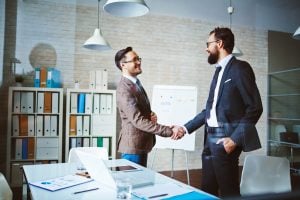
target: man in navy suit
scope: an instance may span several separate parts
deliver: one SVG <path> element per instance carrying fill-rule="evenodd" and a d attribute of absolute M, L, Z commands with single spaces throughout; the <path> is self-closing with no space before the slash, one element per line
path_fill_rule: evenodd
<path fill-rule="evenodd" d="M 202 190 L 218 196 L 220 191 L 221 197 L 240 196 L 239 183 L 239 169 L 238 164 L 241 151 L 249 152 L 261 148 L 259 137 L 255 126 L 263 111 L 261 99 L 255 80 L 255 75 L 250 65 L 244 61 L 238 60 L 231 54 L 234 46 L 234 36 L 229 28 L 222 28 L 216 27 L 209 35 L 207 43 L 208 60 L 209 64 L 216 65 L 216 72 L 212 82 L 209 95 L 205 109 L 184 125 L 186 133 L 191 133 L 203 125 L 205 125 L 204 149 L 202 155 Z"/>

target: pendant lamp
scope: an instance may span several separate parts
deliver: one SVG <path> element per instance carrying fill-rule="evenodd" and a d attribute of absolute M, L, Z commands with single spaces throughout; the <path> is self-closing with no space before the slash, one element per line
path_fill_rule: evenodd
<path fill-rule="evenodd" d="M 144 15 L 148 13 L 149 12 L 149 8 L 144 1 L 145 0 L 108 0 L 104 6 L 103 7 L 104 10 L 112 15 L 118 16 L 121 17 L 135 17 Z"/>
<path fill-rule="evenodd" d="M 100 19 L 99 8 L 100 0 L 98 0 L 98 28 L 95 29 L 93 36 L 92 36 L 84 43 L 83 47 L 87 48 L 87 49 L 103 51 L 101 50 L 107 50 L 111 49 L 110 45 L 109 44 L 103 37 L 101 33 L 101 32 L 99 24 L 99 17 Z"/>
<path fill-rule="evenodd" d="M 230 0 L 230 4 L 228 8 L 227 9 L 228 13 L 230 17 L 230 29 L 233 29 L 231 28 L 232 26 L 232 16 L 234 9 L 232 6 L 231 1 L 232 0 Z M 242 56 L 243 54 L 242 52 L 238 47 L 234 46 L 232 53 L 234 56 L 239 57 L 237 56 Z"/>
<path fill-rule="evenodd" d="M 296 39 L 300 40 L 300 26 L 299 26 L 293 35 L 293 38 Z"/>

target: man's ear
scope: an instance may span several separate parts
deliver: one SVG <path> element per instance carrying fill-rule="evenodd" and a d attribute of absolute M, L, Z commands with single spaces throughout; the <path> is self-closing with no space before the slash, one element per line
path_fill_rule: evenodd
<path fill-rule="evenodd" d="M 222 40 L 221 39 L 218 43 L 219 48 L 223 48 L 224 46 L 224 44 Z"/>

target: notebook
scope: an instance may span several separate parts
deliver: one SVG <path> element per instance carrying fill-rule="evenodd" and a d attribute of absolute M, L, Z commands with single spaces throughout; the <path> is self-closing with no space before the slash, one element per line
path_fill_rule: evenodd
<path fill-rule="evenodd" d="M 116 186 L 115 179 L 129 179 L 133 189 L 134 188 L 155 184 L 154 183 L 155 173 L 150 171 L 146 171 L 140 168 L 133 167 L 137 169 L 135 170 L 131 170 L 117 171 L 113 172 L 107 168 L 103 160 L 94 156 L 93 155 L 82 152 L 78 152 L 78 156 L 80 160 L 88 172 L 92 179 L 111 188 L 116 189 Z M 121 167 L 122 169 L 122 166 L 113 166 L 116 167 Z"/>

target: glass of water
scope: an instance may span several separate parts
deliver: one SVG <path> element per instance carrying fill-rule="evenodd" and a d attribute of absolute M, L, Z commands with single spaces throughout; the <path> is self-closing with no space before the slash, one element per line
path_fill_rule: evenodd
<path fill-rule="evenodd" d="M 132 186 L 129 179 L 125 178 L 127 179 L 118 179 L 116 180 L 117 192 L 117 199 L 131 199 L 131 194 Z"/>

